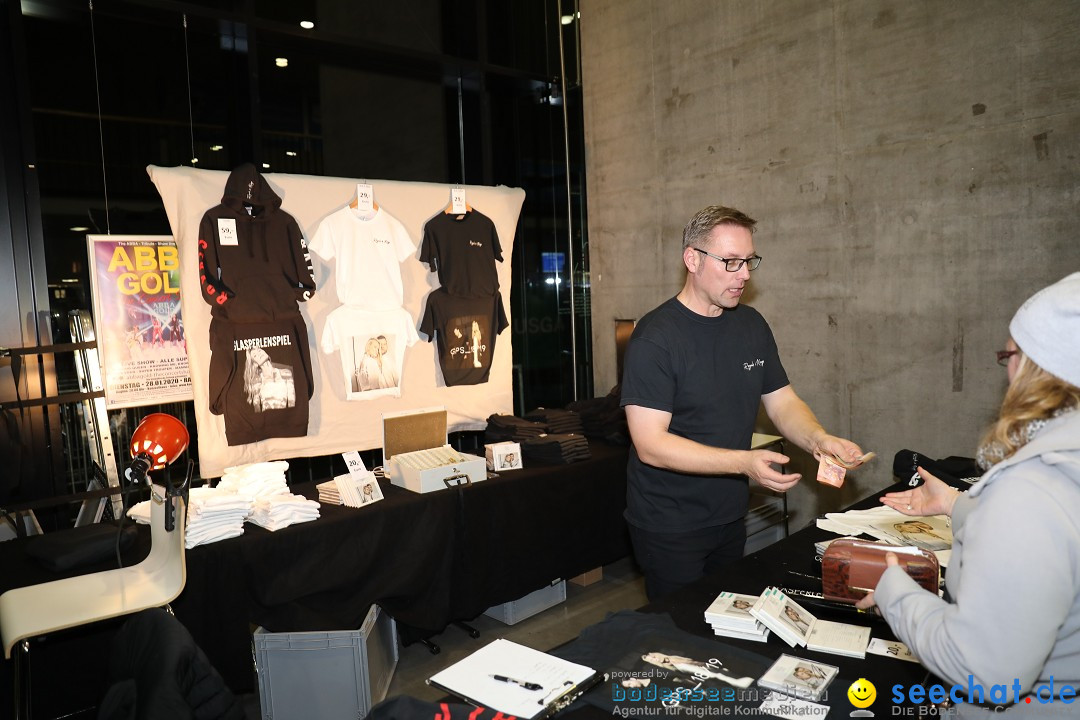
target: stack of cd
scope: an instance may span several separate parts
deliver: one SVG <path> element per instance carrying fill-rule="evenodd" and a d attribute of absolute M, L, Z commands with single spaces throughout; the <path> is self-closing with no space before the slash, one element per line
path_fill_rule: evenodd
<path fill-rule="evenodd" d="M 344 505 L 336 480 L 331 480 L 317 484 L 320 504 L 321 503 L 336 505 Z"/>
<path fill-rule="evenodd" d="M 750 608 L 758 601 L 758 596 L 723 592 L 716 598 L 704 612 L 705 619 L 712 627 L 717 636 L 738 638 L 760 642 L 765 642 L 769 635 L 769 629 L 750 614 Z"/>

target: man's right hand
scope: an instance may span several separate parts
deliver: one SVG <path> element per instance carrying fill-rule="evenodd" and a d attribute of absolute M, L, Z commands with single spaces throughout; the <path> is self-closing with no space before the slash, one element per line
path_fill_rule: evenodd
<path fill-rule="evenodd" d="M 749 459 L 744 474 L 759 485 L 767 489 L 780 492 L 786 492 L 797 484 L 802 477 L 800 473 L 784 474 L 778 470 L 776 466 L 782 466 L 791 461 L 789 457 L 780 453 L 768 450 L 752 450 L 747 453 Z"/>

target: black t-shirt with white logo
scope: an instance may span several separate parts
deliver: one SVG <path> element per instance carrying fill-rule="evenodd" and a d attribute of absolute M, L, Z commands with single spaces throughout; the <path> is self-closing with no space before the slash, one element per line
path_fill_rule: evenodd
<path fill-rule="evenodd" d="M 440 213 L 426 223 L 421 247 L 420 260 L 428 264 L 432 271 L 437 271 L 440 283 L 451 295 L 462 297 L 490 297 L 498 291 L 499 284 L 495 262 L 503 260 L 501 245 L 494 224 L 490 218 L 475 210 L 471 210 L 462 215 Z"/>
<path fill-rule="evenodd" d="M 789 384 L 770 327 L 754 308 L 742 304 L 715 317 L 697 315 L 674 297 L 644 316 L 638 323 L 626 350 L 621 389 L 621 404 L 639 406 L 671 413 L 669 432 L 709 446 L 739 450 L 749 450 L 761 397 Z M 682 473 L 644 464 L 632 447 L 628 469 L 627 522 L 651 532 L 693 531 L 734 521 L 746 515 L 748 498 L 747 480 L 743 475 L 709 476 Z"/>

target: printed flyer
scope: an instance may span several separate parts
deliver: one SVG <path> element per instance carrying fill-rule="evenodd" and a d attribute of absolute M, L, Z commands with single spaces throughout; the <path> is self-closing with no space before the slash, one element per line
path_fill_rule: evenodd
<path fill-rule="evenodd" d="M 179 257 L 173 238 L 166 236 L 87 235 L 95 322 L 107 407 L 111 409 L 191 400 L 192 392 L 180 300 Z"/>

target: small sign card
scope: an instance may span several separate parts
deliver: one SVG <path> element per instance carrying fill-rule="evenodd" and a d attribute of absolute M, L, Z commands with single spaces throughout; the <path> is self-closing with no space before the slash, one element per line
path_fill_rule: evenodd
<path fill-rule="evenodd" d="M 373 185 L 366 183 L 357 183 L 357 210 L 361 213 L 368 214 L 374 210 Z"/>
<path fill-rule="evenodd" d="M 464 188 L 453 188 L 451 191 L 451 196 L 452 214 L 463 215 L 467 212 L 467 208 L 465 190 Z"/>

